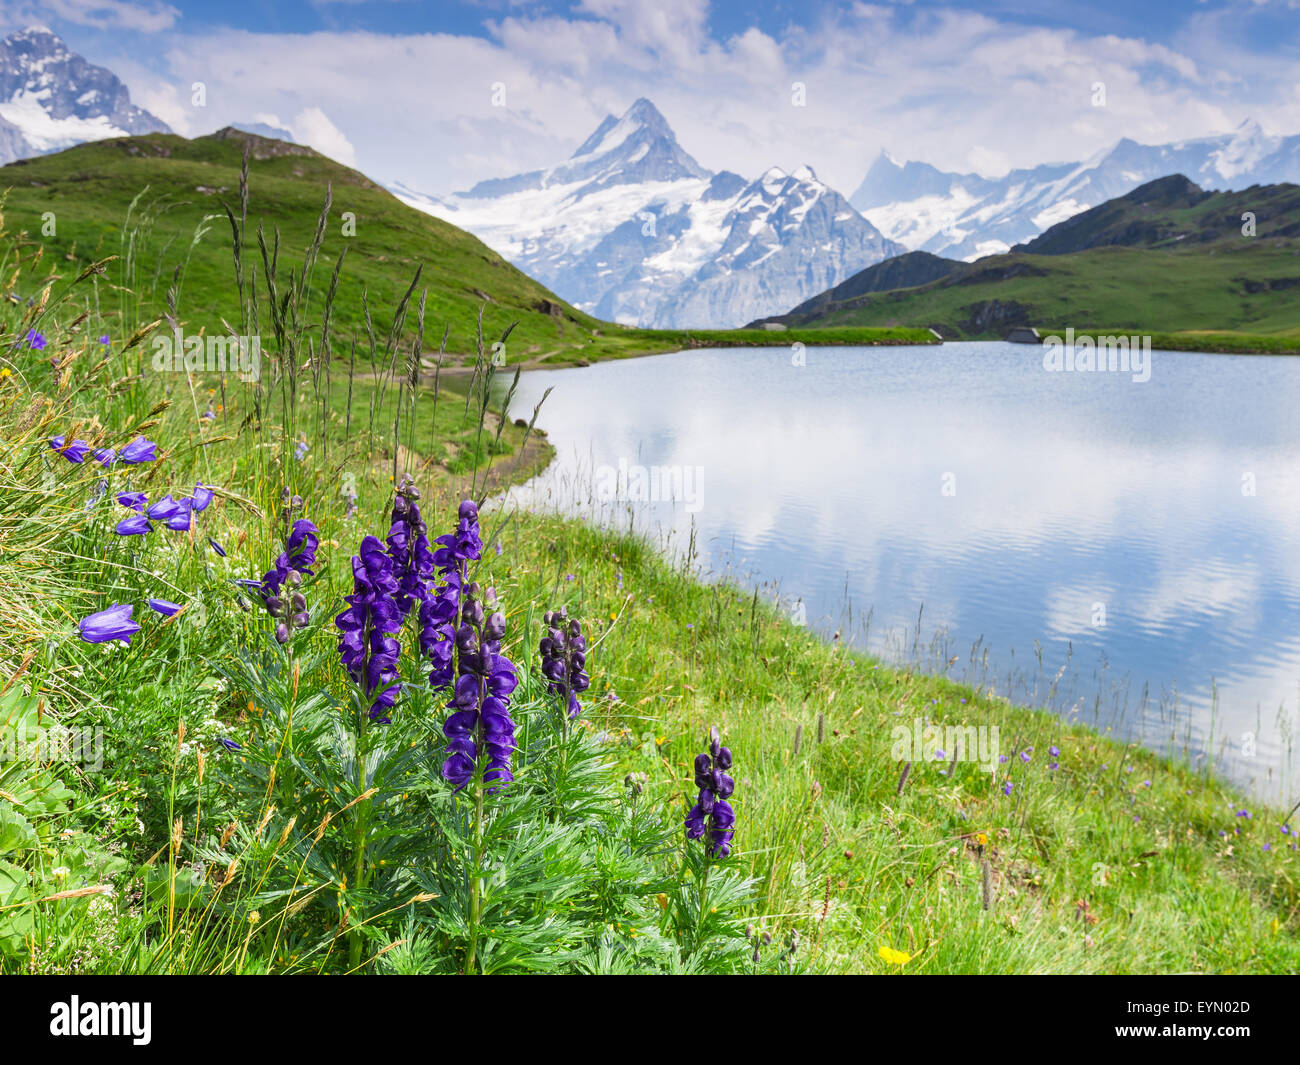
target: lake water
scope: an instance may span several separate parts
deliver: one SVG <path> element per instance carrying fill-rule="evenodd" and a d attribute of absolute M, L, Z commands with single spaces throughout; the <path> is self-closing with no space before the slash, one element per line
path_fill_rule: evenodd
<path fill-rule="evenodd" d="M 694 540 L 702 571 L 760 586 L 794 618 L 895 661 L 912 662 L 1145 742 L 1154 748 L 1215 765 L 1259 793 L 1286 799 L 1295 790 L 1291 743 L 1300 679 L 1300 359 L 1152 352 L 1149 381 L 1120 373 L 1047 372 L 1041 348 L 999 343 L 951 343 L 938 347 L 832 348 L 778 348 L 703 350 L 524 375 L 510 413 L 526 419 L 545 388 L 553 388 L 538 420 L 558 450 L 555 463 L 518 495 L 533 506 L 552 506 L 608 523 L 633 524 L 679 554 Z"/>

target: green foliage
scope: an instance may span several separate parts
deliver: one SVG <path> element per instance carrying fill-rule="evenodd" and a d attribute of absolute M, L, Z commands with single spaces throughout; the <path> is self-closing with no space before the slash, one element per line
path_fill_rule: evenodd
<path fill-rule="evenodd" d="M 491 357 L 458 274 L 507 304 L 527 286 L 461 234 L 440 243 L 373 191 L 373 258 L 408 249 L 400 270 L 348 253 L 371 295 L 329 289 L 337 259 L 329 234 L 304 275 L 327 180 L 334 180 L 334 210 L 362 184 L 309 157 L 253 161 L 250 201 L 274 213 L 283 235 L 244 233 L 238 153 L 227 143 L 156 139 L 158 183 L 124 218 L 142 172 L 113 141 L 10 168 L 33 178 L 7 217 L 60 197 L 60 241 L 85 227 L 77 250 L 130 255 L 78 278 L 51 269 L 53 247 L 0 233 L 0 500 L 0 721 L 103 728 L 102 765 L 35 756 L 0 761 L 0 970 L 7 972 L 463 972 L 564 972 L 1017 971 L 1294 971 L 1300 964 L 1296 856 L 1278 830 L 1286 814 L 1252 802 L 1253 820 L 1234 817 L 1243 799 L 1213 775 L 940 678 L 897 670 L 819 641 L 751 593 L 694 579 L 688 559 L 664 560 L 640 538 L 490 504 L 481 582 L 494 584 L 508 609 L 507 655 L 519 665 L 517 781 L 497 794 L 452 793 L 440 774 L 445 695 L 430 691 L 408 649 L 402 699 L 389 727 L 359 732 L 331 621 L 352 584 L 347 560 L 364 534 L 387 529 L 394 478 L 412 471 L 434 536 L 467 491 L 480 499 L 546 460 L 532 429 L 503 422 Z M 213 307 L 268 324 L 262 380 L 151 372 L 142 333 L 170 292 L 180 319 L 205 322 Z M 320 565 L 306 589 L 314 623 L 280 648 L 270 618 L 233 583 L 261 577 L 281 547 L 276 499 L 288 485 L 321 530 Z M 1035 747 L 1033 761 L 1013 763 L 1014 797 L 969 767 L 916 766 L 902 786 L 888 747 L 892 725 L 917 717 L 999 725 L 1009 753 Z M 736 754 L 736 852 L 716 863 L 682 838 L 695 753 L 713 723 Z M 535 667 L 542 611 L 561 604 L 585 621 L 593 680 L 578 723 L 565 729 Z M 117 491 L 188 494 L 197 480 L 216 487 L 216 499 L 186 533 L 157 528 L 146 540 L 116 536 Z M 227 189 L 239 256 L 215 255 L 198 206 L 189 217 L 149 197 L 200 183 Z M 431 392 L 409 373 L 421 336 L 449 325 L 471 339 L 472 365 Z M 45 445 L 57 433 L 116 448 L 142 432 L 159 443 L 159 461 L 132 469 L 70 463 Z M 76 621 L 114 602 L 132 602 L 141 630 L 127 647 L 78 640 Z M 530 325 L 517 301 L 525 343 L 553 343 L 551 315 Z M 183 605 L 166 619 L 144 605 L 154 595 Z M 512 317 L 489 308 L 485 328 L 500 336 Z M 1042 751 L 1061 747 L 1060 771 L 1047 771 Z M 85 176 L 91 196 L 68 194 L 73 176 Z M 35 328 L 49 341 L 42 350 L 23 340 Z"/>

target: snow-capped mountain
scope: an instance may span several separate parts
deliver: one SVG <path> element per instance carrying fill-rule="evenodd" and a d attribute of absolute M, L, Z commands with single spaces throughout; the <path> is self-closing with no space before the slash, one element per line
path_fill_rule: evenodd
<path fill-rule="evenodd" d="M 1155 146 L 1143 145 L 1126 138 L 1082 163 L 1049 164 L 1014 171 L 994 180 L 977 175 L 944 172 L 922 162 L 900 163 L 882 151 L 850 202 L 886 236 L 916 250 L 969 260 L 1008 250 L 1011 246 L 1028 241 L 1054 224 L 1163 176 L 1180 172 L 1205 189 L 1239 190 L 1253 185 L 1300 181 L 1300 135 L 1281 137 L 1266 134 L 1256 122 L 1246 120 L 1234 133 Z"/>
<path fill-rule="evenodd" d="M 0 163 L 57 150 L 88 141 L 116 136 L 171 131 L 161 120 L 131 103 L 128 90 L 111 71 L 94 65 L 70 50 L 58 36 L 45 27 L 30 27 L 0 40 Z"/>
<path fill-rule="evenodd" d="M 468 230 L 575 306 L 608 320 L 669 328 L 734 327 L 765 315 L 779 313 L 872 264 L 905 249 L 886 238 L 806 166 L 787 174 L 774 167 L 752 182 L 730 171 L 709 172 L 681 148 L 664 118 L 648 100 L 640 99 L 620 118 L 608 115 L 568 161 L 549 169 L 481 182 L 469 191 L 439 199 L 396 184 L 389 188 L 405 202 Z"/>

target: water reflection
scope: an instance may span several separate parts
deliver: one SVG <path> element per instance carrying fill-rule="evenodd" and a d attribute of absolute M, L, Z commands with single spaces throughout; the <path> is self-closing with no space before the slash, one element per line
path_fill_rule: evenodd
<path fill-rule="evenodd" d="M 557 461 L 519 497 L 643 529 L 674 551 L 693 537 L 706 571 L 729 569 L 805 607 L 810 624 L 867 642 L 875 653 L 913 659 L 1026 701 L 1043 701 L 1161 748 L 1204 754 L 1263 793 L 1291 792 L 1289 732 L 1300 686 L 1300 560 L 1292 532 L 1300 527 L 1300 363 L 1289 359 L 1154 352 L 1151 380 L 1138 385 L 1129 375 L 1045 373 L 1039 349 L 1005 344 L 948 344 L 940 348 L 808 348 L 802 367 L 787 348 L 700 351 L 523 375 L 512 415 L 528 415 L 546 387 L 554 387 L 539 420 L 558 450 Z M 698 497 L 650 500 L 632 481 L 637 467 L 698 471 Z M 1245 733 L 1258 734 L 1256 756 L 1242 756 Z"/>

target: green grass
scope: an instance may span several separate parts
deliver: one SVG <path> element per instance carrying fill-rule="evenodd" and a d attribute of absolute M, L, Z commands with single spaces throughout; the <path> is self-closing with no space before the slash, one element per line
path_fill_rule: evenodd
<path fill-rule="evenodd" d="M 1158 350 L 1203 352 L 1233 354 L 1300 354 L 1300 331 L 1270 335 L 1226 331 L 1204 330 L 1172 333 L 1151 332 L 1151 347 Z M 1129 331 L 1099 328 L 1075 329 L 1076 336 L 1134 335 Z M 1042 336 L 1055 335 L 1065 337 L 1064 329 L 1039 329 Z"/>
<path fill-rule="evenodd" d="M 269 353 L 260 383 L 140 373 L 141 347 L 101 352 L 95 339 L 113 319 L 93 309 L 93 277 L 57 284 L 46 307 L 0 302 L 5 375 L 0 376 L 0 677 L 0 717 L 104 728 L 103 771 L 20 758 L 0 764 L 0 969 L 12 972 L 336 972 L 352 968 L 353 932 L 365 939 L 361 967 L 383 971 L 455 971 L 464 931 L 457 906 L 469 844 L 436 772 L 443 701 L 412 683 L 391 731 L 414 752 L 380 805 L 351 804 L 334 740 L 344 685 L 330 620 L 351 588 L 349 560 L 363 535 L 387 533 L 394 467 L 415 474 L 431 536 L 450 527 L 457 499 L 484 479 L 455 461 L 468 451 L 490 457 L 496 428 L 467 382 L 434 397 L 403 374 L 415 323 L 352 372 L 310 358 L 306 326 L 288 341 L 302 361 Z M 555 765 L 546 761 L 492 824 L 520 883 L 507 876 L 484 939 L 484 965 L 512 972 L 538 966 L 737 970 L 745 924 L 770 937 L 761 965 L 835 972 L 1295 972 L 1300 965 L 1300 859 L 1281 830 L 1285 813 L 1243 798 L 1226 782 L 1035 710 L 825 643 L 744 589 L 702 582 L 641 540 L 554 516 L 486 507 L 487 527 L 502 551 L 488 550 L 480 577 L 507 605 L 506 651 L 524 673 L 517 708 L 529 753 L 548 726 L 535 655 L 542 610 L 563 603 L 587 625 L 591 677 L 573 757 L 590 758 L 584 801 L 600 812 L 580 823 L 536 809 Z M 262 576 L 279 550 L 278 495 L 287 485 L 322 531 L 319 572 L 306 588 L 315 624 L 296 638 L 292 659 L 279 658 L 266 614 L 243 607 L 231 581 Z M 714 725 L 735 755 L 736 852 L 709 882 L 719 914 L 690 908 L 702 881 L 677 827 L 692 796 L 691 763 Z M 914 721 L 998 728 L 1007 763 L 989 775 L 970 762 L 899 764 L 892 731 Z M 219 489 L 190 533 L 156 530 L 146 542 L 114 535 L 117 490 L 188 493 L 197 479 Z M 111 472 L 107 498 L 88 508 L 103 471 L 55 456 L 44 440 L 60 432 L 113 447 L 141 432 L 160 443 L 157 463 Z M 113 602 L 133 602 L 143 630 L 127 648 L 79 641 L 76 620 Z M 12 293 L 40 292 L 48 265 L 40 247 L 0 240 Z M 529 434 L 501 425 L 496 476 L 508 478 Z M 343 873 L 359 828 L 375 874 L 362 886 Z M 143 605 L 153 595 L 186 607 L 169 621 Z M 50 342 L 43 352 L 16 343 L 37 321 Z M 185 274 L 181 299 L 217 297 Z M 881 958 L 882 947 L 910 956 L 901 966 Z M 349 516 L 343 491 L 351 484 L 359 509 Z"/>
<path fill-rule="evenodd" d="M 1158 335 L 1160 348 L 1202 344 L 1192 331 L 1214 331 L 1223 347 L 1193 347 L 1189 350 L 1300 351 L 1300 302 L 1288 291 L 1247 291 L 1239 279 L 1265 283 L 1300 275 L 1296 242 L 1259 240 L 1217 244 L 1209 249 L 1173 250 L 1115 247 L 1054 256 L 1019 253 L 991 257 L 967 267 L 958 275 L 927 285 L 861 297 L 850 306 L 833 308 L 806 327 L 892 327 L 900 324 L 933 326 L 949 338 L 1000 339 L 1015 323 L 1036 326 L 1042 334 L 1058 323 L 1074 324 L 1076 332 L 1090 331 L 1095 323 L 1104 323 L 1108 331 Z M 994 301 L 1017 306 L 1012 317 L 993 318 L 981 325 L 977 316 Z"/>

